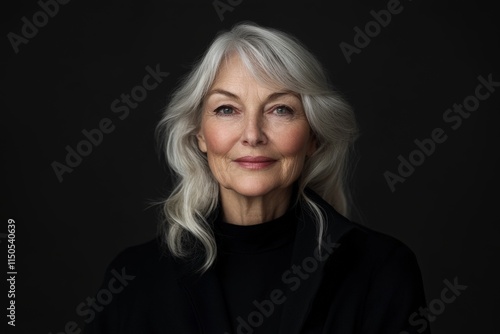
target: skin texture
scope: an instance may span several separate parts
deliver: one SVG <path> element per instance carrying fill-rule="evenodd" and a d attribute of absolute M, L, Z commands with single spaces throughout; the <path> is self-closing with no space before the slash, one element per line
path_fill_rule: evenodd
<path fill-rule="evenodd" d="M 213 84 L 203 102 L 201 127 L 197 135 L 199 149 L 207 154 L 210 169 L 220 186 L 220 194 L 224 220 L 232 224 L 251 225 L 268 221 L 277 218 L 286 212 L 291 196 L 293 182 L 297 180 L 303 168 L 305 158 L 314 152 L 315 142 L 299 96 L 289 91 L 261 85 L 247 70 L 237 55 L 232 55 L 221 66 Z M 270 157 L 270 161 L 263 163 L 251 163 L 234 161 L 243 157 L 258 157 Z"/>

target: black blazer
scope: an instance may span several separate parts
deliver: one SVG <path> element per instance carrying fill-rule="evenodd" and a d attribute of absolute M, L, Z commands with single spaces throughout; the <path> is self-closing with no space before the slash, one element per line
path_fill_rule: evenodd
<path fill-rule="evenodd" d="M 420 271 L 415 256 L 407 246 L 393 238 L 349 221 L 338 213 L 315 193 L 308 189 L 308 195 L 326 212 L 328 223 L 321 254 L 317 249 L 316 229 L 313 215 L 305 209 L 299 218 L 291 263 L 304 267 L 300 275 L 290 271 L 282 277 L 288 288 L 285 300 L 278 290 L 262 311 L 261 316 L 272 311 L 271 305 L 282 304 L 281 328 L 278 334 L 313 333 L 363 334 L 430 333 L 427 321 L 418 314 L 420 307 L 426 307 Z M 145 244 L 126 249 L 109 265 L 102 288 L 97 292 L 95 305 L 76 311 L 85 318 L 87 334 L 125 334 L 168 333 L 181 334 L 202 333 L 217 334 L 232 333 L 219 281 L 213 268 L 200 276 L 192 270 L 198 265 L 197 261 L 181 261 L 162 251 L 156 239 Z M 258 333 L 258 316 L 251 319 L 234 333 Z"/>

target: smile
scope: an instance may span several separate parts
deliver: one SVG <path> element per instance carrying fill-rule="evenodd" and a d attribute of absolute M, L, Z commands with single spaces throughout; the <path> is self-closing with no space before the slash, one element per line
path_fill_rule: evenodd
<path fill-rule="evenodd" d="M 268 157 L 260 156 L 244 156 L 233 161 L 238 164 L 240 167 L 248 169 L 262 169 L 267 167 L 275 163 L 277 160 Z"/>

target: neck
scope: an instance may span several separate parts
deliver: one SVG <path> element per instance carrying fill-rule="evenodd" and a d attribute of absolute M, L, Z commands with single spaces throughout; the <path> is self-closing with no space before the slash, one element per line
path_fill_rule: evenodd
<path fill-rule="evenodd" d="M 220 195 L 223 213 L 223 221 L 237 225 L 254 225 L 273 220 L 285 214 L 289 206 L 292 194 L 292 186 L 284 189 L 279 189 L 263 196 L 247 197 L 228 189 L 221 188 Z"/>

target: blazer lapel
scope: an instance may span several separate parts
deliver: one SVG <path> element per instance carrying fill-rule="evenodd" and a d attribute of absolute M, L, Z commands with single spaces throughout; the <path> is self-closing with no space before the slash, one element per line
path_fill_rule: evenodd
<path fill-rule="evenodd" d="M 301 332 L 309 314 L 321 283 L 325 262 L 334 254 L 336 249 L 341 247 L 341 238 L 354 228 L 346 219 L 337 213 L 315 193 L 310 191 L 306 193 L 313 199 L 315 203 L 320 205 L 327 217 L 327 228 L 323 236 L 321 247 L 318 246 L 315 217 L 307 209 L 302 208 L 298 221 L 297 230 L 292 257 L 292 265 L 296 266 L 300 266 L 300 274 L 295 274 L 291 269 L 288 275 L 283 275 L 283 283 L 294 282 L 288 285 L 287 298 L 283 306 L 283 312 L 281 318 L 281 324 L 279 334 L 297 334 Z M 317 251 L 321 248 L 321 254 Z"/>
<path fill-rule="evenodd" d="M 183 287 L 191 302 L 191 305 L 198 323 L 200 333 L 218 333 L 223 334 L 232 332 L 226 307 L 225 302 L 219 280 L 213 268 L 211 268 L 201 276 L 193 273 L 188 273 L 184 276 L 178 279 L 179 283 Z"/>

